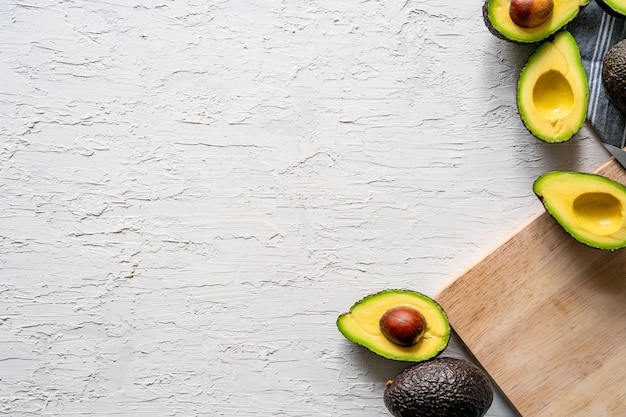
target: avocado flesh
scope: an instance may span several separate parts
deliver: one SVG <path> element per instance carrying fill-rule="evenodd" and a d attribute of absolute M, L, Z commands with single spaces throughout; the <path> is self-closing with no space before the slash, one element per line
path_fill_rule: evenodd
<path fill-rule="evenodd" d="M 481 417 L 485 415 L 493 401 L 493 387 L 487 374 L 481 369 L 469 361 L 457 358 L 441 357 L 422 362 L 407 368 L 388 384 L 384 394 L 384 402 L 390 413 L 396 417 Z"/>
<path fill-rule="evenodd" d="M 434 357 L 444 350 L 448 343 L 450 335 L 450 326 L 446 314 L 438 303 L 425 295 L 418 292 L 407 290 L 386 290 L 375 294 L 367 296 L 353 305 L 348 312 L 340 315 L 337 320 L 337 326 L 340 332 L 349 340 L 368 349 L 381 356 L 392 360 L 418 362 Z M 380 318 L 388 309 L 401 305 L 406 305 L 414 308 L 423 314 L 426 320 L 426 327 L 424 333 L 416 345 L 406 347 L 395 344 L 384 336 L 379 327 Z"/>
<path fill-rule="evenodd" d="M 626 247 L 626 186 L 616 182 L 606 177 L 594 174 L 565 171 L 552 171 L 541 176 L 534 182 L 533 190 L 544 206 L 547 212 L 560 224 L 562 228 L 579 241 L 591 247 L 601 249 L 617 249 Z"/>
<path fill-rule="evenodd" d="M 626 18 L 626 0 L 596 0 L 599 6 L 606 12 L 618 18 Z"/>
<path fill-rule="evenodd" d="M 611 103 L 622 113 L 626 115 L 626 39 L 617 43 L 610 48 L 603 60 L 601 75 L 603 85 Z"/>
<path fill-rule="evenodd" d="M 590 0 L 553 0 L 554 6 L 551 15 L 545 22 L 538 26 L 533 28 L 527 28 L 517 25 L 511 18 L 509 12 L 510 0 L 485 0 L 483 7 L 483 17 L 486 25 L 491 33 L 500 38 L 516 43 L 533 43 L 543 41 L 555 33 L 576 17 L 580 9 L 588 4 Z"/>
<path fill-rule="evenodd" d="M 517 105 L 519 114 L 527 129 L 536 137 L 549 143 L 562 142 L 568 140 L 581 129 L 586 119 L 589 90 L 587 77 L 576 41 L 568 31 L 561 31 L 554 36 L 553 40 L 544 42 L 532 53 L 520 74 L 517 90 Z"/>

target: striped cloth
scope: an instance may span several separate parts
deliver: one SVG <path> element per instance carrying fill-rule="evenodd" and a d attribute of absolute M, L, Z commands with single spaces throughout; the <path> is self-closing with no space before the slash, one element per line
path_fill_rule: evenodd
<path fill-rule="evenodd" d="M 602 83 L 601 76 L 602 62 L 605 55 L 613 45 L 626 37 L 626 27 L 625 20 L 614 17 L 603 11 L 594 0 L 591 0 L 589 4 L 581 10 L 575 20 L 569 23 L 566 29 L 573 35 L 579 46 L 583 62 L 589 81 L 589 92 L 588 121 L 597 132 L 605 143 L 609 143 L 622 148 L 626 147 L 626 115 L 621 114 L 617 109 L 610 104 Z"/>

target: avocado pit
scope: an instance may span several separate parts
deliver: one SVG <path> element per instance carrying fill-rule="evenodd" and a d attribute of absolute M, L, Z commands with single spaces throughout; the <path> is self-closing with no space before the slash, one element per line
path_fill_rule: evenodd
<path fill-rule="evenodd" d="M 417 343 L 424 333 L 426 328 L 426 320 L 423 314 L 414 308 L 409 306 L 402 305 L 388 309 L 381 317 L 379 321 L 379 327 L 382 334 L 389 340 L 395 344 L 400 346 L 407 347 L 413 346 Z"/>
<path fill-rule="evenodd" d="M 511 0 L 509 7 L 509 14 L 513 22 L 519 26 L 526 28 L 533 28 L 539 26 L 549 19 L 554 7 L 554 0 Z"/>

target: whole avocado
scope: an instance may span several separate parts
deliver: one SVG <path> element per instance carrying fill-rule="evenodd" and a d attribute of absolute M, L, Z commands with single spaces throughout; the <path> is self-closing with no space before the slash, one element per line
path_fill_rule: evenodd
<path fill-rule="evenodd" d="M 390 413 L 396 417 L 483 417 L 493 402 L 493 390 L 489 377 L 481 368 L 464 359 L 441 357 L 418 363 L 404 370 L 394 380 L 389 382 L 384 394 L 384 402 Z"/>
<path fill-rule="evenodd" d="M 602 81 L 605 89 L 612 104 L 622 113 L 626 115 L 626 38 L 611 47 L 603 59 L 602 72 Z"/>

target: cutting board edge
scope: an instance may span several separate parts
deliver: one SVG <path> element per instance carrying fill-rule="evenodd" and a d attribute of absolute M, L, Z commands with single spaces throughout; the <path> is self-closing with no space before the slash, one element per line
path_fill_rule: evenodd
<path fill-rule="evenodd" d="M 485 253 L 479 255 L 478 260 L 463 270 L 455 277 L 449 280 L 435 295 L 435 300 L 438 300 L 447 289 L 454 285 L 457 280 L 465 275 L 474 268 L 476 267 L 487 258 L 509 242 L 510 241 L 523 230 L 531 226 L 536 221 L 543 216 L 549 215 L 545 210 L 541 210 L 531 217 L 525 222 L 515 229 L 506 237 Z"/>
<path fill-rule="evenodd" d="M 445 310 L 446 305 L 450 306 L 452 315 L 458 315 L 458 307 L 449 305 L 455 300 L 455 294 L 467 293 L 465 276 L 480 273 L 484 266 L 490 264 L 491 260 L 498 256 L 498 251 L 504 250 L 514 244 L 515 236 L 519 233 L 524 233 L 527 228 L 530 232 L 537 222 L 545 227 L 548 220 L 556 227 L 556 223 L 545 210 L 541 210 L 531 217 L 498 246 L 487 253 L 458 276 L 445 285 L 435 296 L 435 300 L 439 302 Z M 460 332 L 456 332 L 455 325 L 455 319 L 451 318 L 451 327 L 456 333 L 460 341 L 478 364 L 487 370 L 504 398 L 518 413 L 529 412 L 528 405 L 521 401 L 518 393 L 509 386 L 498 384 L 503 380 L 493 377 L 498 373 L 491 375 L 495 368 L 485 356 L 483 350 L 474 351 L 471 344 L 473 336 L 468 336 L 465 325 L 460 325 Z M 626 172 L 612 156 L 592 172 L 626 183 Z M 542 415 L 554 415 L 550 413 Z M 557 303 L 555 308 L 560 307 Z"/>
<path fill-rule="evenodd" d="M 454 285 L 454 284 L 459 278 L 464 276 L 469 271 L 478 265 L 497 250 L 515 237 L 520 232 L 526 228 L 531 226 L 538 219 L 543 216 L 550 216 L 546 211 L 542 209 L 532 216 L 524 223 L 521 224 L 518 228 L 514 229 L 511 233 L 492 248 L 482 255 L 478 257 L 478 260 L 462 271 L 455 277 L 450 279 L 434 296 L 435 300 L 438 300 L 447 289 Z M 592 172 L 597 173 L 603 172 L 611 165 L 618 164 L 615 158 L 611 156 L 597 168 Z"/>

